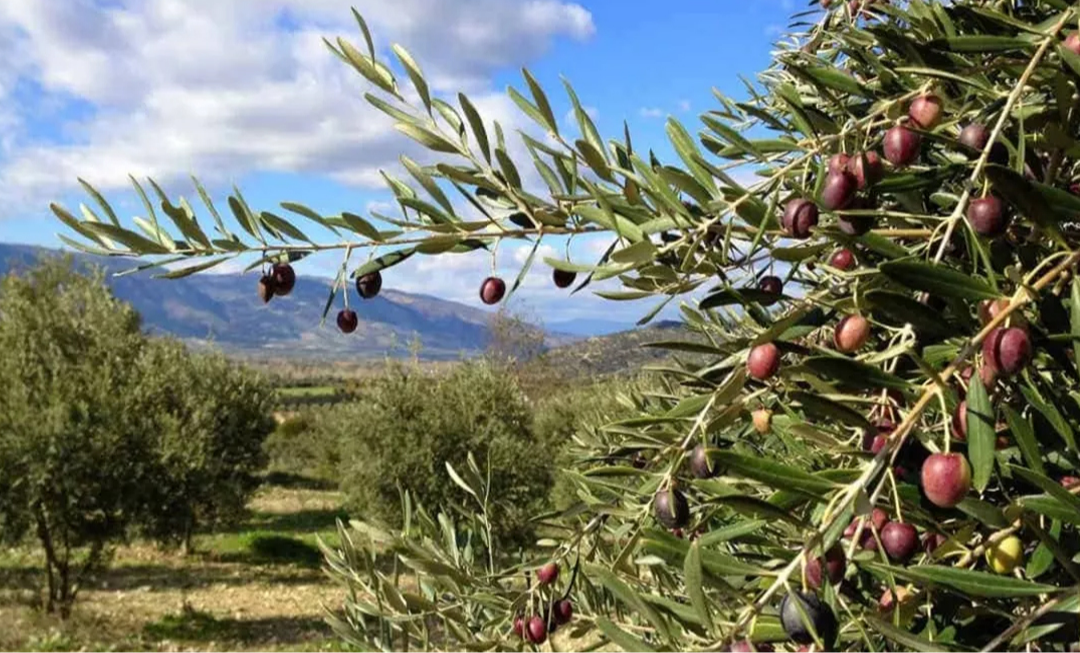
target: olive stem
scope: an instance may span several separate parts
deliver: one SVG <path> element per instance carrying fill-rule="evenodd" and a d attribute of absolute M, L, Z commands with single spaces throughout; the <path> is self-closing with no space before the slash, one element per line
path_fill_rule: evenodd
<path fill-rule="evenodd" d="M 1010 94 L 970 176 L 969 185 L 975 185 L 988 161 L 990 152 L 1008 119 L 1013 107 L 1017 102 L 1032 75 L 1051 44 L 1058 41 L 1057 35 L 1066 24 L 1072 12 L 1063 12 L 1063 16 L 1048 33 Z M 952 214 L 949 218 L 944 237 L 934 259 L 935 264 L 940 262 L 957 224 L 966 208 L 971 195 L 970 190 L 965 190 Z"/>
<path fill-rule="evenodd" d="M 982 543 L 965 553 L 960 559 L 955 562 L 953 566 L 957 568 L 963 568 L 968 566 L 974 562 L 979 556 L 983 555 L 989 545 L 994 544 L 1019 531 L 1021 527 L 1020 525 L 1015 525 L 999 530 L 992 534 Z"/>
<path fill-rule="evenodd" d="M 1061 602 L 1070 596 L 1064 594 L 1046 603 L 1022 619 L 1015 622 L 1007 629 L 984 647 L 981 651 L 992 651 L 1001 650 L 1001 644 L 1056 607 Z"/>
<path fill-rule="evenodd" d="M 888 468 L 886 472 L 894 502 L 898 523 L 904 523 L 901 507 L 901 503 L 894 474 L 892 468 Z"/>

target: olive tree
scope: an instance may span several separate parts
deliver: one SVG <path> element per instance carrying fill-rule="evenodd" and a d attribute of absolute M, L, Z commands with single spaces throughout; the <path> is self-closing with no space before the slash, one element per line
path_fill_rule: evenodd
<path fill-rule="evenodd" d="M 151 479 L 143 491 L 143 505 L 139 521 L 142 532 L 164 542 L 179 542 L 187 552 L 191 551 L 195 528 L 235 522 L 243 513 L 248 499 L 259 483 L 254 474 L 266 466 L 263 443 L 276 426 L 271 414 L 275 398 L 273 388 L 256 374 L 237 365 L 220 354 L 191 354 L 180 342 L 169 340 L 156 340 L 148 343 L 134 370 L 139 379 L 138 396 L 152 441 Z"/>
<path fill-rule="evenodd" d="M 132 373 L 145 342 L 137 312 L 111 295 L 100 273 L 93 276 L 75 274 L 70 259 L 56 258 L 20 274 L 9 274 L 0 281 L 0 442 L 0 528 L 8 541 L 33 533 L 43 546 L 48 585 L 46 608 L 67 617 L 82 580 L 107 560 L 109 546 L 124 536 L 134 517 L 151 455 L 151 443 L 141 423 L 134 398 L 138 380 Z"/>
<path fill-rule="evenodd" d="M 642 322 L 696 289 L 705 297 L 680 305 L 686 325 L 701 337 L 657 344 L 708 356 L 707 363 L 667 366 L 660 389 L 624 397 L 638 415 L 575 436 L 577 506 L 544 519 L 553 534 L 522 561 L 496 552 L 478 563 L 459 551 L 470 520 L 416 519 L 397 532 L 357 521 L 329 560 L 333 571 L 355 589 L 337 626 L 350 640 L 372 648 L 496 648 L 537 645 L 572 615 L 579 633 L 632 650 L 768 650 L 776 643 L 822 650 L 1064 648 L 1078 637 L 1079 394 L 1080 281 L 1076 281 L 1080 102 L 1080 12 L 1066 0 L 956 0 L 952 2 L 851 0 L 810 5 L 776 49 L 773 62 L 738 100 L 720 94 L 694 133 L 674 118 L 665 124 L 675 160 L 634 148 L 629 131 L 605 140 L 566 82 L 577 130 L 564 130 L 545 90 L 529 73 L 510 96 L 544 136 L 521 133 L 529 158 L 513 160 L 501 125 L 484 120 L 466 96 L 434 98 L 416 61 L 395 44 L 395 65 L 382 60 L 360 15 L 362 42 L 326 41 L 332 52 L 372 84 L 366 100 L 393 118 L 399 131 L 432 151 L 431 164 L 402 159 L 409 181 L 386 174 L 402 215 L 373 214 L 388 230 L 352 213 L 325 216 L 292 202 L 281 205 L 296 219 L 250 208 L 238 191 L 227 202 L 244 235 L 232 233 L 199 187 L 218 233 L 207 236 L 189 205 L 162 196 L 157 204 L 175 227 L 139 220 L 137 233 L 111 219 L 83 220 L 52 206 L 89 252 L 195 261 L 178 276 L 247 252 L 264 253 L 263 297 L 271 297 L 289 262 L 314 251 L 342 250 L 342 272 L 332 292 L 348 292 L 351 277 L 364 298 L 403 259 L 481 250 L 497 255 L 496 244 L 606 234 L 613 244 L 597 261 L 545 258 L 556 286 L 582 290 L 598 280 L 617 279 L 623 289 L 598 291 L 611 300 L 656 298 Z M 477 279 L 484 302 L 502 302 L 519 284 Z M 543 187 L 523 186 L 525 165 L 535 169 Z M 373 247 L 379 254 L 355 267 L 349 257 Z M 396 558 L 395 573 L 375 562 L 380 550 Z M 456 473 L 453 479 L 481 494 L 478 482 Z M 334 234 L 313 245 L 311 229 Z"/>

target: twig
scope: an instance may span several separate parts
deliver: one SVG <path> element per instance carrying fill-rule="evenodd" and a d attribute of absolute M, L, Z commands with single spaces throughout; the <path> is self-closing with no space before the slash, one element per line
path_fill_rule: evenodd
<path fill-rule="evenodd" d="M 1011 111 L 1050 45 L 1058 41 L 1057 35 L 1072 16 L 1071 12 L 1066 11 L 1044 40 L 1010 94 L 970 176 L 968 185 L 974 185 L 978 180 L 988 160 L 991 149 L 1002 131 Z M 970 188 L 964 191 L 951 216 L 949 217 L 945 234 L 934 260 L 935 264 L 940 262 L 958 221 L 966 208 L 971 195 Z"/>
<path fill-rule="evenodd" d="M 1067 594 L 1056 598 L 1044 604 L 1036 610 L 1024 618 L 1016 622 L 984 647 L 981 651 L 992 651 L 1001 650 L 1000 645 L 1004 642 L 1029 625 L 1049 612 L 1067 597 Z"/>

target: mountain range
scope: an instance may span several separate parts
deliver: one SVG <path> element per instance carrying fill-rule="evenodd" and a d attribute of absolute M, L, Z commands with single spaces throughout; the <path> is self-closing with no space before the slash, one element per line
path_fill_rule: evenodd
<path fill-rule="evenodd" d="M 477 353 L 485 348 L 490 338 L 491 312 L 421 294 L 412 294 L 385 288 L 375 299 L 359 301 L 360 326 L 355 333 L 344 336 L 334 325 L 335 308 L 327 315 L 327 323 L 320 327 L 320 318 L 333 280 L 300 276 L 291 295 L 264 304 L 256 297 L 256 274 L 204 274 L 171 280 L 151 278 L 161 270 L 147 270 L 119 277 L 113 275 L 136 266 L 131 260 L 103 258 L 74 253 L 76 265 L 96 265 L 106 270 L 106 281 L 116 296 L 132 304 L 140 313 L 148 332 L 175 336 L 194 346 L 215 346 L 227 353 L 251 356 L 318 358 L 353 354 L 360 358 L 406 355 L 414 338 L 422 345 L 418 356 L 429 360 L 452 359 Z M 59 255 L 61 251 L 34 246 L 0 243 L 0 275 L 26 268 L 41 257 Z M 619 331 L 618 325 L 601 321 L 591 324 L 588 320 L 565 323 L 545 334 L 548 346 L 568 343 L 586 336 Z"/>

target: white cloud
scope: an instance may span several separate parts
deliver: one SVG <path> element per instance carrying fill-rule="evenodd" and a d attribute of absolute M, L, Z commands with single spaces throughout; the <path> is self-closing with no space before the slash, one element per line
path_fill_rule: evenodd
<path fill-rule="evenodd" d="M 564 123 L 569 126 L 576 127 L 578 123 L 575 110 L 572 106 L 564 116 Z M 585 105 L 583 108 L 586 114 L 595 121 L 599 115 L 599 111 L 596 107 Z"/>
<path fill-rule="evenodd" d="M 605 235 L 601 236 L 593 236 L 585 243 L 585 250 L 588 255 L 592 257 L 598 257 L 608 250 L 617 238 L 612 235 Z"/>
<path fill-rule="evenodd" d="M 550 245 L 542 244 L 538 249 L 534 258 L 534 264 L 544 265 L 542 261 L 546 258 L 563 258 L 563 255 Z M 528 258 L 531 251 L 531 246 L 518 246 L 513 251 L 513 259 L 516 264 L 523 265 Z"/>
<path fill-rule="evenodd" d="M 365 203 L 365 211 L 368 213 L 377 212 L 385 215 L 390 214 L 399 209 L 399 205 L 394 202 L 378 200 L 373 200 Z"/>
<path fill-rule="evenodd" d="M 383 59 L 390 41 L 406 44 L 437 91 L 466 91 L 489 120 L 499 120 L 509 134 L 524 121 L 503 92 L 492 89 L 491 78 L 499 69 L 523 64 L 543 54 L 555 37 L 588 38 L 595 29 L 588 10 L 564 0 L 232 0 L 116 0 L 103 5 L 91 0 L 3 0 L 0 4 L 0 105 L 0 190 L 5 200 L 41 202 L 43 197 L 72 188 L 79 175 L 105 190 L 125 186 L 128 173 L 168 182 L 194 171 L 209 182 L 228 181 L 261 170 L 320 173 L 350 183 L 382 187 L 377 169 L 395 167 L 401 151 L 421 160 L 423 151 L 394 130 L 389 119 L 362 100 L 369 84 L 330 53 L 320 38 L 342 36 L 363 50 L 363 41 L 348 8 L 353 4 L 368 19 Z M 28 141 L 25 133 L 9 136 L 31 113 L 59 99 L 74 101 L 87 109 L 58 127 L 72 138 L 68 143 Z M 12 86 L 18 77 L 41 86 L 47 96 L 41 102 L 17 102 Z M 401 73 L 399 83 L 408 89 L 407 77 Z"/>
<path fill-rule="evenodd" d="M 651 119 L 664 118 L 669 112 L 661 107 L 640 107 L 639 112 L 640 116 L 644 118 Z M 688 112 L 691 108 L 691 101 L 687 99 L 680 99 L 675 106 L 678 111 L 683 112 Z"/>

